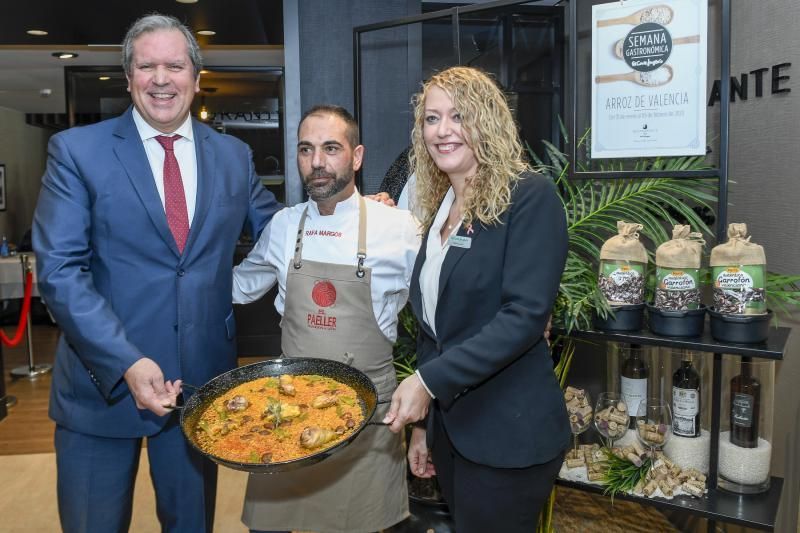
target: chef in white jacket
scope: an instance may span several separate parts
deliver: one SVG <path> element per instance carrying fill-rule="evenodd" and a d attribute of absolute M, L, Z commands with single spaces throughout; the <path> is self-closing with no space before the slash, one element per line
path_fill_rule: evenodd
<path fill-rule="evenodd" d="M 354 175 L 361 165 L 365 148 L 359 144 L 357 123 L 345 109 L 335 106 L 316 106 L 304 114 L 298 130 L 297 164 L 311 200 L 277 212 L 248 257 L 234 269 L 233 302 L 246 303 L 259 299 L 277 282 L 279 289 L 274 305 L 282 317 L 282 349 L 284 356 L 315 356 L 343 361 L 366 373 L 377 386 L 379 400 L 389 399 L 397 384 L 392 361 L 392 347 L 397 336 L 397 315 L 407 301 L 409 281 L 420 242 L 419 225 L 409 212 L 364 199 L 355 188 Z M 321 462 L 299 470 L 266 476 L 249 476 L 242 521 L 253 530 L 304 530 L 348 533 L 377 531 L 390 527 L 408 516 L 405 459 L 400 437 L 380 426 L 366 426 L 353 443 Z M 374 420 L 381 421 L 387 406 L 380 404 Z"/>

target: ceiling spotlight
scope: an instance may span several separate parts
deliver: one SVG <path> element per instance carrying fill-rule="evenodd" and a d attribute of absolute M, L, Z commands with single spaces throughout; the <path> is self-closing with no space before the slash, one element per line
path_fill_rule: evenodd
<path fill-rule="evenodd" d="M 203 30 L 198 30 L 196 33 L 200 35 L 209 36 L 211 36 L 216 35 L 216 31 L 208 29 L 201 29 Z"/>
<path fill-rule="evenodd" d="M 55 52 L 51 54 L 51 55 L 60 59 L 69 59 L 78 57 L 79 53 L 65 52 Z"/>
<path fill-rule="evenodd" d="M 44 30 L 38 29 L 31 29 L 26 31 L 27 34 L 34 36 L 44 36 L 48 35 L 48 32 Z"/>
<path fill-rule="evenodd" d="M 97 79 L 101 81 L 106 81 L 111 79 L 111 77 L 109 76 L 101 76 Z"/>
<path fill-rule="evenodd" d="M 199 1 L 197 0 L 176 0 L 178 3 L 189 4 L 197 3 Z"/>

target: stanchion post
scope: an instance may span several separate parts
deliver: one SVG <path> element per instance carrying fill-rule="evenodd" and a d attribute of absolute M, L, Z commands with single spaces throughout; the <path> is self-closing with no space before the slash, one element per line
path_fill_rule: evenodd
<path fill-rule="evenodd" d="M 17 398 L 14 396 L 6 394 L 5 379 L 3 352 L 3 342 L 0 340 L 0 420 L 4 419 L 7 416 L 8 408 L 13 407 L 17 402 Z"/>
<path fill-rule="evenodd" d="M 28 360 L 28 365 L 14 368 L 11 372 L 11 375 L 16 378 L 20 378 L 25 377 L 33 379 L 52 370 L 52 366 L 48 364 L 35 364 L 33 356 L 32 326 L 31 319 L 31 313 L 29 307 L 26 322 L 26 337 Z M 27 275 L 32 272 L 30 265 L 28 254 L 21 254 L 20 258 L 22 270 L 23 284 L 24 285 Z"/>

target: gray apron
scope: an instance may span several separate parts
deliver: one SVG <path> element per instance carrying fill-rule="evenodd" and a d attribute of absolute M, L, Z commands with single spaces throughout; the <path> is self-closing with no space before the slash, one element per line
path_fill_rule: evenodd
<path fill-rule="evenodd" d="M 285 473 L 249 476 L 242 519 L 249 528 L 261 530 L 296 530 L 335 533 L 374 532 L 394 525 L 409 516 L 405 459 L 401 437 L 382 426 L 366 426 L 353 442 L 320 463 Z M 371 293 L 371 269 L 363 266 L 366 255 L 366 208 L 364 199 L 359 196 L 358 264 L 344 265 L 302 260 L 302 241 L 307 208 L 300 219 L 293 264 L 288 266 L 284 315 L 282 321 L 282 350 L 285 357 L 317 357 L 345 362 L 367 374 L 376 385 L 379 400 L 388 400 L 396 387 L 396 377 L 392 362 L 392 345 L 380 330 L 373 311 Z M 388 409 L 388 404 L 380 404 L 372 420 L 380 421 Z"/>

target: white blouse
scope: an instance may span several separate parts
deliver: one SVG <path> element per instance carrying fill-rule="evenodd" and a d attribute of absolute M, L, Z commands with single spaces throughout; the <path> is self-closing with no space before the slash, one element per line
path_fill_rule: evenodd
<path fill-rule="evenodd" d="M 426 259 L 421 268 L 419 280 L 423 311 L 423 319 L 430 327 L 432 331 L 436 333 L 435 319 L 438 302 L 439 283 L 442 264 L 450 247 L 450 241 L 449 237 L 456 234 L 463 220 L 463 216 L 454 226 L 442 245 L 440 233 L 448 218 L 450 210 L 455 200 L 455 194 L 452 186 L 446 194 L 440 206 L 436 216 L 429 230 L 426 251 Z"/>

